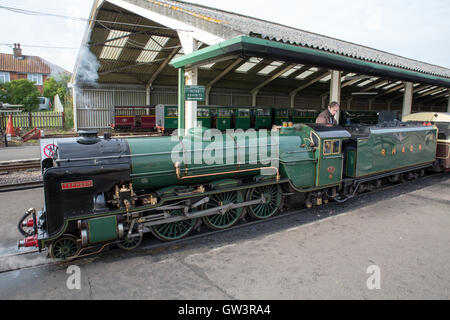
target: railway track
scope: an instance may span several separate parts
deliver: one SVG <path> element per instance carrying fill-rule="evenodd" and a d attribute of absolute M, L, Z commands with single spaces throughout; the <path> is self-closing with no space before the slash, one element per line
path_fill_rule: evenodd
<path fill-rule="evenodd" d="M 0 192 L 9 192 L 14 191 L 31 189 L 43 187 L 43 182 L 41 181 L 33 181 L 29 182 L 19 183 L 10 184 L 6 184 L 0 185 Z"/>
<path fill-rule="evenodd" d="M 313 208 L 304 208 L 283 212 L 275 216 L 265 220 L 251 221 L 242 221 L 233 227 L 222 230 L 212 230 L 205 228 L 202 224 L 198 233 L 182 239 L 168 242 L 160 242 L 156 239 L 145 239 L 143 244 L 138 248 L 134 250 L 134 252 L 166 249 L 171 247 L 178 246 L 191 241 L 196 240 L 223 233 L 256 226 L 264 223 L 284 219 L 296 215 L 309 212 L 318 208 L 332 208 L 341 205 L 335 201 L 328 204 Z M 39 253 L 37 249 L 32 251 L 22 252 L 0 256 L 0 274 L 2 273 L 45 265 L 66 263 L 49 259 L 46 261 L 37 263 L 32 260 L 24 259 L 24 262 L 19 264 L 15 269 L 14 267 L 4 268 L 9 264 L 4 262 L 11 258 L 27 257 L 34 254 L 38 258 L 43 256 L 43 253 Z M 378 193 L 385 192 L 400 187 L 406 189 L 419 182 L 425 182 L 430 179 L 443 177 L 449 173 L 434 173 L 426 176 L 417 180 L 413 180 L 398 184 L 388 185 L 378 189 L 356 195 L 351 201 L 364 198 Z M 82 254 L 74 259 L 79 259 L 84 258 L 98 254 L 102 250 L 87 254 Z M 301 222 L 304 224 L 313 223 L 317 221 L 321 221 L 328 216 L 322 218 L 316 218 L 311 221 Z M 115 243 L 111 243 L 102 247 L 102 249 L 114 244 Z M 338 216 L 340 213 L 329 216 L 330 217 Z M 74 261 L 69 259 L 67 262 Z M 400 194 L 404 193 L 399 191 Z"/>
<path fill-rule="evenodd" d="M 30 169 L 36 169 L 40 168 L 40 160 L 38 159 L 32 159 L 28 160 L 11 161 L 5 162 L 0 162 L 0 172 L 5 171 L 14 171 Z"/>

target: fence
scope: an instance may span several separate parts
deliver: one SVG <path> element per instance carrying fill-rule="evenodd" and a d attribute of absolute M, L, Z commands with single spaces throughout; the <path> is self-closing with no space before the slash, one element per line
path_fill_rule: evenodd
<path fill-rule="evenodd" d="M 64 128 L 64 112 L 28 112 L 8 111 L 0 113 L 0 124 L 4 130 L 5 129 L 8 121 L 9 115 L 12 115 L 13 123 L 14 128 L 26 128 L 30 129 L 36 127 L 41 129 L 56 128 Z"/>

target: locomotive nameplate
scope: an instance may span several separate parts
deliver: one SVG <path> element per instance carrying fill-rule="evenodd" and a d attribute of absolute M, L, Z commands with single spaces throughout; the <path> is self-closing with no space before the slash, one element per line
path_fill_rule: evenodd
<path fill-rule="evenodd" d="M 93 180 L 88 180 L 86 181 L 79 181 L 62 183 L 61 184 L 62 191 L 63 190 L 77 189 L 84 188 L 88 188 L 93 187 Z"/>

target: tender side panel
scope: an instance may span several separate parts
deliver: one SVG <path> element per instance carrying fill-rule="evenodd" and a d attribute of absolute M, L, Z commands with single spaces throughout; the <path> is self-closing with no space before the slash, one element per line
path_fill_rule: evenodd
<path fill-rule="evenodd" d="M 402 129 L 388 129 L 372 130 L 368 138 L 358 138 L 357 144 L 356 167 L 356 176 L 359 177 L 380 173 L 426 163 L 430 163 L 434 161 L 436 152 L 436 130 L 428 128 L 406 128 Z"/>

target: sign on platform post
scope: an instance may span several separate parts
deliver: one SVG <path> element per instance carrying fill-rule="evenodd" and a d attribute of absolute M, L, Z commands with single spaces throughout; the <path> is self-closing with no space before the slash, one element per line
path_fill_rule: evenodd
<path fill-rule="evenodd" d="M 205 86 L 200 86 L 186 85 L 185 88 L 185 100 L 188 101 L 204 101 L 205 99 Z"/>

